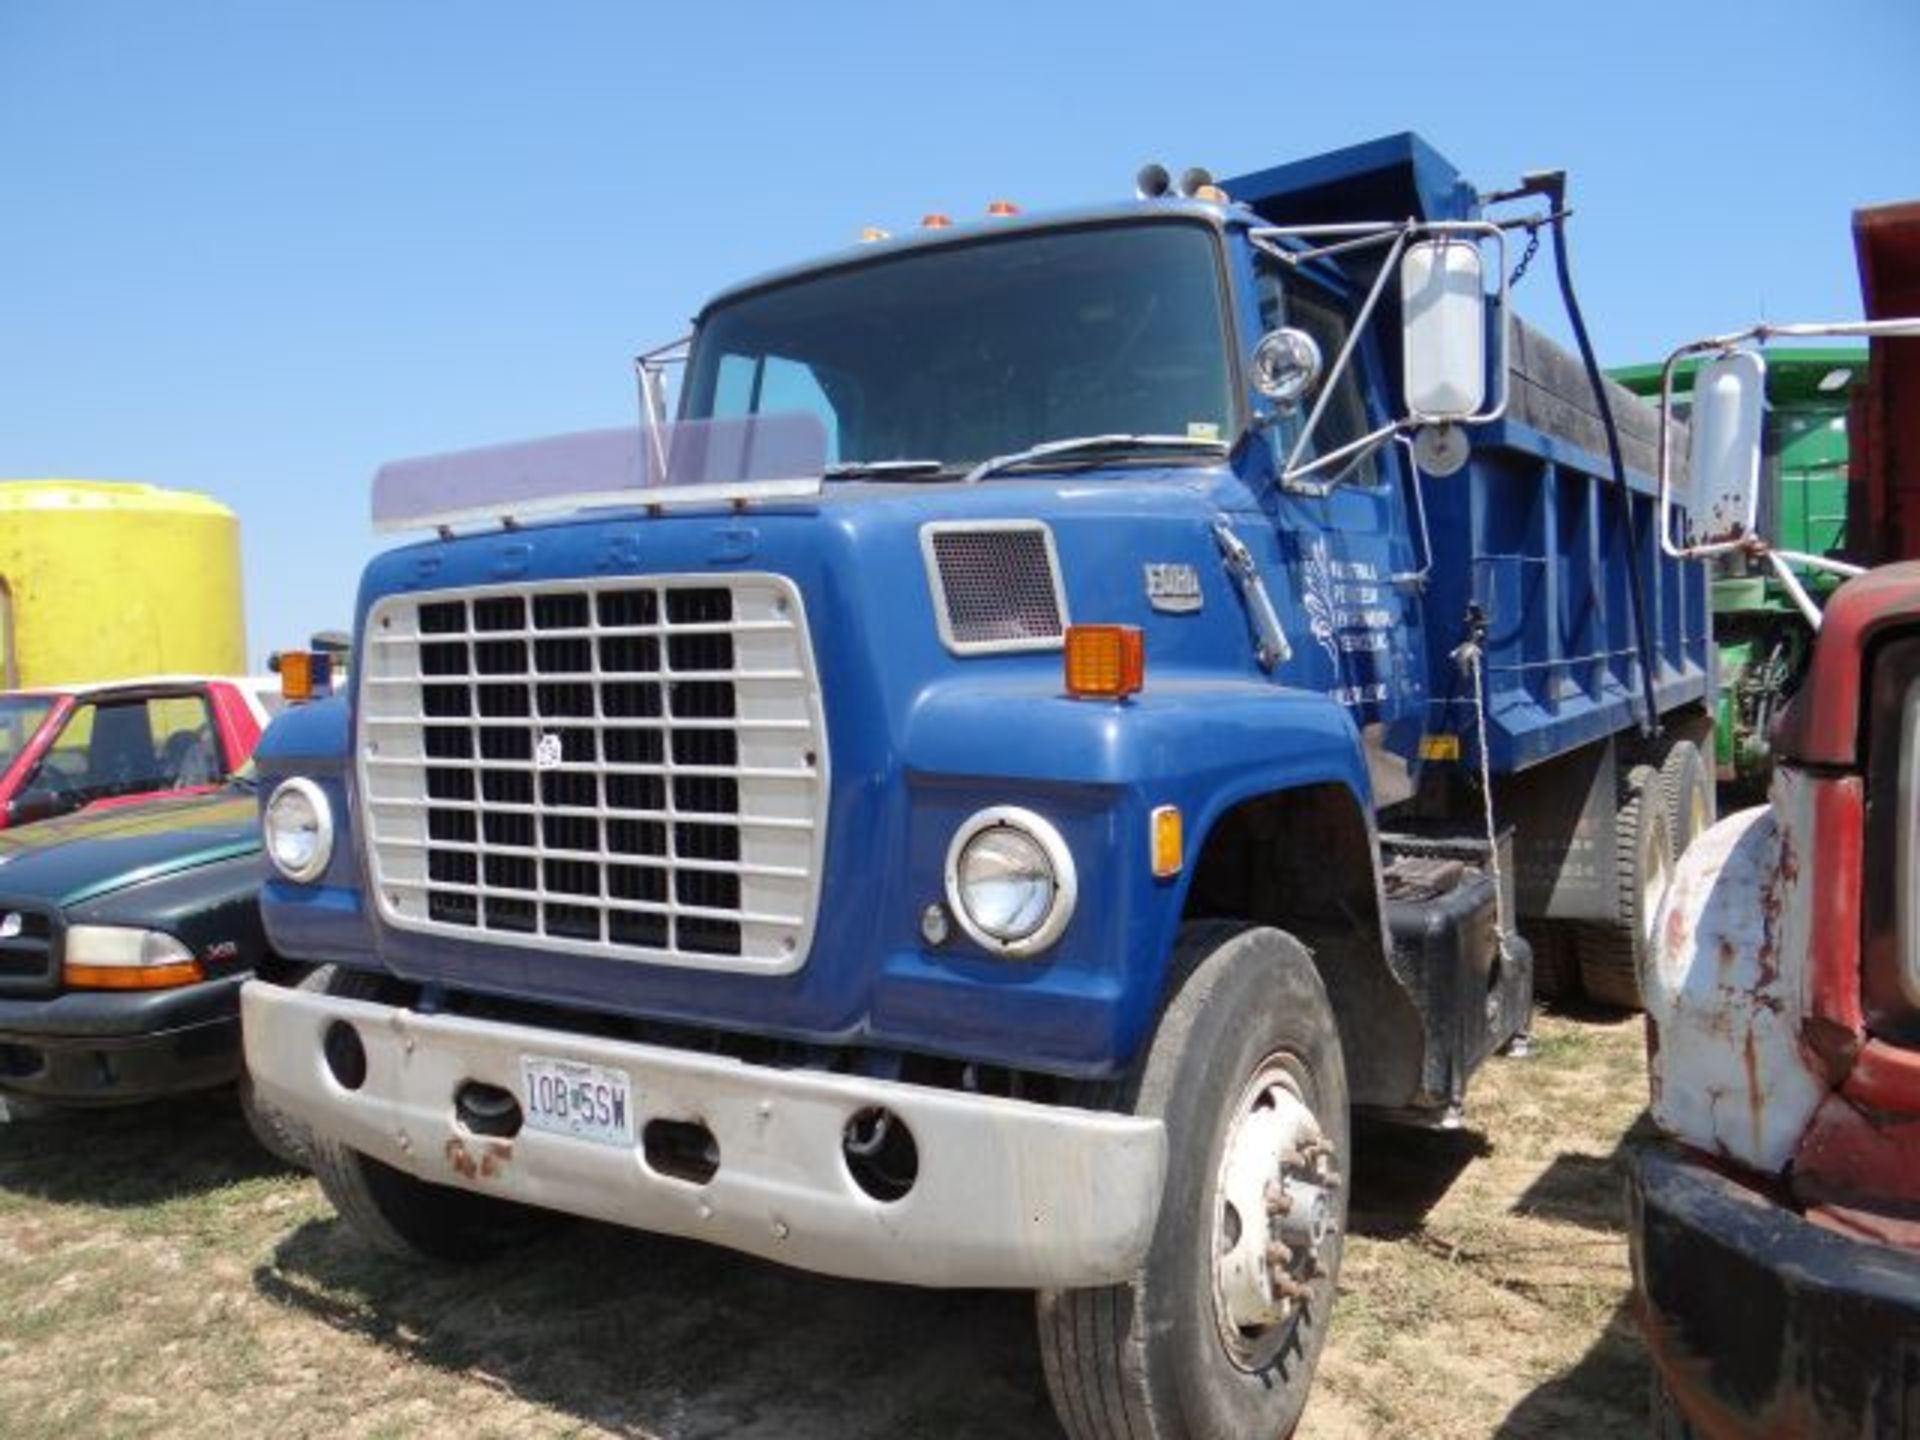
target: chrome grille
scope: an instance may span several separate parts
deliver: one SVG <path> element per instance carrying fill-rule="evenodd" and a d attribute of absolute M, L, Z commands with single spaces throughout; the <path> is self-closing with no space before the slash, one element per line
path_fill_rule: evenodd
<path fill-rule="evenodd" d="M 827 793 L 824 725 L 800 595 L 783 576 L 709 574 L 387 596 L 370 612 L 359 702 L 359 773 L 373 884 L 383 918 L 402 927 L 514 944 L 650 961 L 778 973 L 804 963 L 815 915 Z"/>
<path fill-rule="evenodd" d="M 55 979 L 55 923 L 52 915 L 31 905 L 0 899 L 0 994 L 45 993 L 53 988 Z"/>
<path fill-rule="evenodd" d="M 1066 623 L 1066 606 L 1050 530 L 1043 524 L 1024 520 L 928 524 L 922 531 L 922 544 L 942 640 L 957 653 L 1059 648 Z"/>

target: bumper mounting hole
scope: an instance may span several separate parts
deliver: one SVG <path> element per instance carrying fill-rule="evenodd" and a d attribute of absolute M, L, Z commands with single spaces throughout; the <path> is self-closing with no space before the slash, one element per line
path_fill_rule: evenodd
<path fill-rule="evenodd" d="M 348 1022 L 336 1020 L 328 1026 L 323 1039 L 323 1055 L 333 1077 L 345 1090 L 356 1091 L 364 1084 L 367 1076 L 367 1058 L 364 1046 L 355 1028 Z"/>
<path fill-rule="evenodd" d="M 867 1107 L 850 1118 L 843 1132 L 842 1155 L 853 1181 L 869 1196 L 881 1202 L 896 1202 L 912 1190 L 918 1175 L 918 1150 L 912 1132 L 896 1113 L 881 1107 Z"/>
<path fill-rule="evenodd" d="M 650 1168 L 661 1175 L 699 1185 L 707 1184 L 717 1172 L 720 1164 L 720 1153 L 717 1141 L 708 1127 L 698 1122 L 657 1119 L 649 1121 L 642 1129 L 642 1144 L 645 1161 Z"/>

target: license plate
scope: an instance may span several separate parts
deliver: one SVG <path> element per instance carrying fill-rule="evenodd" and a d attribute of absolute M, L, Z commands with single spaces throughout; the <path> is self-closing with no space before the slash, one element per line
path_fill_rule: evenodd
<path fill-rule="evenodd" d="M 625 1072 L 578 1062 L 535 1056 L 522 1056 L 524 1123 L 530 1128 L 607 1145 L 630 1147 L 635 1140 L 630 1078 Z"/>

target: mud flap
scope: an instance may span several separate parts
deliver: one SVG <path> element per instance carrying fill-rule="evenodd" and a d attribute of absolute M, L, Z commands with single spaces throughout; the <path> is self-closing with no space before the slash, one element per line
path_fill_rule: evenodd
<path fill-rule="evenodd" d="M 1533 998 L 1532 948 L 1517 933 L 1498 943 L 1495 883 L 1489 876 L 1454 860 L 1409 856 L 1397 860 L 1387 871 L 1386 919 L 1392 942 L 1392 967 L 1421 1015 L 1423 1045 L 1421 1093 L 1408 1108 L 1452 1110 L 1462 1105 L 1469 1077 L 1488 1056 L 1528 1028 Z"/>

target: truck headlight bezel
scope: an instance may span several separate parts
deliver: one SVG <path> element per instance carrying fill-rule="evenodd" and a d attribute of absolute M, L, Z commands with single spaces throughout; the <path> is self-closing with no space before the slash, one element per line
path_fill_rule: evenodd
<path fill-rule="evenodd" d="M 331 808 L 325 794 L 317 784 L 300 776 L 283 780 L 272 792 L 261 817 L 262 843 L 271 864 L 285 878 L 296 883 L 311 883 L 325 871 L 333 852 L 335 832 Z M 284 856 L 278 840 L 301 832 L 311 833 L 310 849 L 304 860 Z"/>
<path fill-rule="evenodd" d="M 1039 954 L 1056 942 L 1070 921 L 1077 902 L 1077 875 L 1069 847 L 1056 827 L 1037 813 L 1018 806 L 993 806 L 974 813 L 954 833 L 947 852 L 944 875 L 949 909 L 969 939 L 995 955 L 1024 959 Z M 1001 894 L 991 906 L 982 892 L 990 884 L 1015 887 L 1016 896 Z M 1041 907 L 1036 918 L 1029 914 L 1036 897 Z M 1019 899 L 1009 913 L 1008 900 Z"/>

